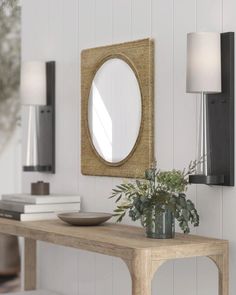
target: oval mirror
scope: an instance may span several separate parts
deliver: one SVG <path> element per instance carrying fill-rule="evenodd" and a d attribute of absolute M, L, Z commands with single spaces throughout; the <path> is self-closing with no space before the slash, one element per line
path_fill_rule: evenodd
<path fill-rule="evenodd" d="M 117 58 L 113 58 L 106 61 L 97 71 L 92 83 L 88 105 L 88 121 L 90 134 L 93 145 L 99 155 L 106 161 L 113 164 L 123 161 L 132 151 L 136 143 L 139 133 L 141 123 L 142 107 L 142 101 L 140 89 L 135 73 L 127 63 L 121 59 Z"/>

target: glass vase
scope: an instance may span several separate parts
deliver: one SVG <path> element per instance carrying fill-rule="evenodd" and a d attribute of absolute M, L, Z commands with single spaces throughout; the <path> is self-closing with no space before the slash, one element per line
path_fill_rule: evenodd
<path fill-rule="evenodd" d="M 146 235 L 148 238 L 161 239 L 167 239 L 174 238 L 175 234 L 175 219 L 173 214 L 168 208 L 164 208 L 164 212 L 159 212 L 155 206 L 152 208 L 146 213 L 145 220 Z"/>

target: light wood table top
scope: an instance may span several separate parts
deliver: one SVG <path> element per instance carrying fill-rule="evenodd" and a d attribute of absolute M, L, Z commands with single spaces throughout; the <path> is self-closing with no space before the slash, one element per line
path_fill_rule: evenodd
<path fill-rule="evenodd" d="M 108 223 L 98 226 L 71 226 L 59 220 L 52 220 L 24 222 L 0 218 L 0 231 L 6 233 L 62 245 L 70 247 L 80 248 L 106 254 L 112 251 L 111 255 L 114 256 L 113 249 L 118 250 L 118 249 L 128 251 L 147 249 L 151 250 L 153 254 L 161 255 L 160 259 L 166 258 L 160 253 L 172 249 L 183 249 L 183 250 L 195 248 L 205 248 L 209 247 L 214 248 L 220 248 L 228 241 L 223 240 L 192 235 L 181 234 L 177 233 L 175 239 L 154 239 L 146 238 L 144 229 L 140 227 Z M 119 258 L 122 253 L 118 253 Z M 126 254 L 123 258 L 128 258 Z M 182 255 L 178 252 L 177 256 Z M 186 251 L 183 257 L 186 257 Z"/>
<path fill-rule="evenodd" d="M 0 218 L 0 232 L 3 233 L 25 237 L 27 251 L 29 256 L 29 249 L 34 251 L 33 260 L 35 260 L 36 245 L 35 241 L 38 240 L 64 246 L 71 247 L 107 255 L 119 257 L 124 260 L 128 267 L 132 278 L 132 294 L 137 295 L 149 295 L 151 291 L 151 280 L 156 270 L 166 261 L 172 259 L 189 257 L 206 256 L 213 260 L 219 269 L 220 278 L 219 282 L 220 286 L 219 291 L 219 295 L 228 295 L 228 241 L 224 240 L 194 235 L 176 234 L 175 239 L 154 239 L 146 238 L 144 228 L 119 224 L 106 223 L 100 226 L 71 226 L 59 220 L 24 222 Z M 30 270 L 29 275 L 32 276 L 32 268 L 36 268 L 36 264 L 32 263 L 32 259 L 28 257 L 28 263 Z"/>

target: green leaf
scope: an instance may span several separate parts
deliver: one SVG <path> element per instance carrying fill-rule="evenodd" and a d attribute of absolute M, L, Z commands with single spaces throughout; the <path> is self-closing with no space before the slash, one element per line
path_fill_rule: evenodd
<path fill-rule="evenodd" d="M 115 202 L 117 202 L 115 203 L 119 202 L 122 197 L 122 194 L 120 194 L 118 198 L 117 198 Z"/>
<path fill-rule="evenodd" d="M 185 234 L 190 232 L 189 224 L 193 224 L 195 226 L 199 226 L 199 216 L 194 204 L 192 201 L 187 199 L 185 194 L 188 184 L 188 176 L 196 166 L 197 161 L 191 161 L 188 168 L 182 171 L 174 169 L 170 171 L 161 171 L 153 167 L 145 171 L 145 179 L 139 179 L 118 185 L 112 191 L 112 195 L 108 198 L 116 198 L 114 203 L 118 203 L 116 208 L 114 211 L 116 216 L 118 217 L 117 222 L 121 221 L 127 212 L 128 212 L 130 218 L 134 221 L 140 219 L 143 225 L 146 226 L 151 225 L 155 220 L 155 216 L 149 213 L 155 211 L 155 214 L 161 214 L 167 209 L 171 211 L 178 222 L 180 227 Z M 122 199 L 122 195 L 124 198 L 124 202 L 120 202 Z"/>

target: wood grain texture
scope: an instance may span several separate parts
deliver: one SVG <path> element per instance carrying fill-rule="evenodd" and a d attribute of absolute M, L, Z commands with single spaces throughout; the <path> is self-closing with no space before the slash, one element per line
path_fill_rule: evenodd
<path fill-rule="evenodd" d="M 153 94 L 153 42 L 150 38 L 141 40 L 113 45 L 94 48 L 83 50 L 81 54 L 81 170 L 83 174 L 88 175 L 112 176 L 123 177 L 144 177 L 144 171 L 152 164 L 154 157 L 154 151 L 153 128 L 154 121 Z M 139 83 L 142 100 L 142 116 L 139 134 L 136 142 L 132 150 L 125 159 L 117 163 L 110 163 L 104 160 L 97 152 L 92 142 L 88 125 L 88 105 L 89 95 L 93 79 L 97 71 L 104 62 L 112 58 L 119 58 L 125 61 L 133 70 Z"/>
<path fill-rule="evenodd" d="M 202 256 L 222 254 L 225 249 L 224 247 L 228 242 L 224 240 L 191 235 L 177 234 L 174 239 L 167 239 L 159 240 L 146 238 L 144 229 L 139 227 L 114 224 L 110 223 L 106 223 L 102 226 L 88 227 L 74 227 L 66 224 L 59 220 L 51 220 L 27 222 L 21 222 L 13 220 L 4 219 L 0 219 L 0 232 L 20 236 L 31 239 L 43 241 L 65 246 L 72 247 L 99 253 L 119 257 L 125 259 L 131 259 L 135 250 L 145 249 L 151 249 L 152 256 L 153 260 L 169 259 L 196 256 Z"/>
<path fill-rule="evenodd" d="M 24 286 L 24 290 L 35 290 L 36 288 L 36 242 L 37 241 L 30 238 L 25 238 L 24 241 Z"/>
<path fill-rule="evenodd" d="M 162 264 L 165 263 L 165 260 L 152 260 L 151 249 L 146 249 L 148 250 L 139 250 L 135 251 L 134 255 L 132 259 L 133 260 L 124 260 L 129 270 L 131 276 L 132 284 L 132 294 L 135 295 L 147 295 L 151 294 L 152 290 L 152 280 L 155 273 Z"/>
<path fill-rule="evenodd" d="M 107 223 L 102 226 L 90 227 L 76 227 L 70 226 L 58 220 L 48 221 L 22 222 L 4 219 L 0 219 L 0 232 L 25 237 L 25 290 L 32 290 L 36 288 L 36 240 L 44 241 L 56 244 L 122 258 L 127 265 L 132 279 L 132 295 L 151 295 L 151 283 L 155 272 L 164 262 L 171 259 L 201 256 L 207 256 L 213 260 L 218 267 L 219 271 L 219 295 L 228 295 L 228 242 L 223 240 L 191 235 L 177 234 L 174 239 L 159 240 L 149 239 L 145 237 L 143 228 L 131 226 L 112 224 Z"/>
<path fill-rule="evenodd" d="M 132 283 L 132 295 L 150 295 L 151 293 L 151 281 L 152 269 L 151 250 L 149 249 L 145 250 L 138 250 L 134 252 L 133 257 L 131 260 L 126 260 L 126 263 L 130 272 Z"/>
<path fill-rule="evenodd" d="M 229 293 L 229 258 L 228 245 L 225 245 L 225 251 L 220 255 L 212 255 L 208 257 L 215 263 L 218 268 L 219 278 L 219 284 L 218 291 L 219 295 L 228 295 Z"/>

